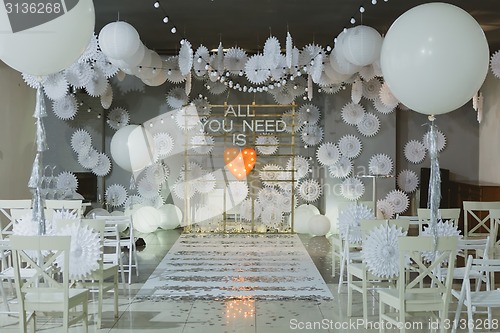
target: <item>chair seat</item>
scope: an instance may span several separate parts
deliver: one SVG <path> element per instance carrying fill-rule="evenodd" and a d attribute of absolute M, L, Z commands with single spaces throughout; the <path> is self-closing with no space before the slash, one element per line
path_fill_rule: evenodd
<path fill-rule="evenodd" d="M 391 278 L 393 279 L 383 278 L 372 273 L 366 268 L 366 264 L 362 263 L 352 263 L 348 265 L 348 273 L 360 279 L 362 279 L 366 278 L 369 282 L 370 283 L 376 283 L 380 281 L 397 280 L 397 277 Z"/>
<path fill-rule="evenodd" d="M 491 306 L 494 307 L 498 307 L 499 302 L 500 298 L 500 289 L 496 289 L 498 290 L 487 291 L 471 292 L 471 302 L 474 306 L 481 307 L 487 307 Z"/>
<path fill-rule="evenodd" d="M 35 275 L 36 274 L 36 270 L 31 268 L 24 268 L 19 270 L 22 278 L 29 278 Z M 4 270 L 5 271 L 0 272 L 0 278 L 3 278 L 14 279 L 14 271 L 13 267 L 9 267 Z"/>
<path fill-rule="evenodd" d="M 30 292 L 26 293 L 26 297 L 25 298 L 27 302 L 32 303 L 37 303 L 41 304 L 46 303 L 52 303 L 59 301 L 61 302 L 61 307 L 65 306 L 64 305 L 64 293 L 60 291 L 53 289 L 41 288 L 35 292 Z M 73 299 L 85 296 L 85 294 L 89 294 L 87 289 L 83 289 L 69 288 L 69 296 L 70 304 Z"/>
<path fill-rule="evenodd" d="M 443 301 L 441 295 L 432 293 L 428 293 L 418 294 L 411 293 L 411 294 L 405 294 L 406 310 L 411 312 L 418 311 L 431 311 L 438 310 L 442 308 Z M 378 290 L 379 298 L 389 305 L 393 307 L 398 308 L 400 303 L 399 296 L 399 292 L 397 288 L 387 288 Z"/>

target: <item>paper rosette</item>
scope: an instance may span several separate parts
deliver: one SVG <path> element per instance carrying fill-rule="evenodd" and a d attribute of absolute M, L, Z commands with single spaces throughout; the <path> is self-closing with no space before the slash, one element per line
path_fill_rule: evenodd
<path fill-rule="evenodd" d="M 399 275 L 399 262 L 398 239 L 399 237 L 406 236 L 406 232 L 394 225 L 389 226 L 385 225 L 382 225 L 373 229 L 363 242 L 362 251 L 362 257 L 368 271 L 373 274 L 382 278 L 393 278 Z"/>
<path fill-rule="evenodd" d="M 341 210 L 338 217 L 338 229 L 341 236 L 344 241 L 347 237 L 348 241 L 353 244 L 362 242 L 362 237 L 360 227 L 360 221 L 363 219 L 374 219 L 375 217 L 372 209 L 364 205 L 360 204 L 359 205 L 354 203 Z"/>
<path fill-rule="evenodd" d="M 71 245 L 69 262 L 70 264 L 69 271 L 70 279 L 77 280 L 83 279 L 93 271 L 99 268 L 99 262 L 101 254 L 101 251 L 99 235 L 87 226 L 81 226 L 77 223 L 62 227 L 57 234 L 59 236 L 71 236 Z M 59 256 L 55 262 L 62 269 L 64 269 L 63 257 Z"/>
<path fill-rule="evenodd" d="M 440 220 L 436 223 L 436 227 L 437 237 L 445 237 L 456 236 L 460 239 L 464 237 L 461 234 L 461 232 L 458 228 L 453 222 Z M 437 257 L 441 256 L 441 252 L 433 252 L 427 251 L 429 252 L 423 252 L 422 256 L 426 261 L 431 262 Z M 429 236 L 434 237 L 433 227 L 429 226 L 425 226 L 422 232 L 422 236 Z M 444 259 L 441 263 L 446 263 L 448 259 Z"/>

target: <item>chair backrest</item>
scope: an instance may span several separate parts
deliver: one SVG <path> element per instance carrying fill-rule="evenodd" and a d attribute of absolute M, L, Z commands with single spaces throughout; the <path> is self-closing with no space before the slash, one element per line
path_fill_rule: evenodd
<path fill-rule="evenodd" d="M 498 234 L 499 233 L 500 217 L 500 209 L 490 209 L 489 212 L 491 231 L 490 235 L 491 241 L 491 250 L 494 251 L 498 249 L 500 249 L 500 238 Z"/>
<path fill-rule="evenodd" d="M 489 210 L 494 209 L 500 209 L 500 202 L 487 202 L 463 201 L 464 219 L 464 236 L 465 238 L 477 236 L 481 236 L 485 237 L 492 232 L 492 227 L 490 224 Z"/>
<path fill-rule="evenodd" d="M 436 245 L 434 237 L 424 236 L 417 237 L 400 237 L 398 242 L 400 271 L 398 281 L 399 299 L 404 300 L 411 296 L 411 294 L 437 294 L 441 295 L 443 302 L 449 302 L 450 293 L 453 280 L 453 271 L 458 240 L 458 237 L 439 237 Z M 439 268 L 443 263 L 447 263 L 447 272 L 445 280 L 439 274 Z M 435 252 L 435 259 L 430 262 L 425 259 L 424 252 Z M 408 258 L 415 269 L 413 274 L 405 274 L 408 267 Z M 427 286 L 422 283 L 426 281 L 430 278 L 430 282 Z"/>
<path fill-rule="evenodd" d="M 83 212 L 82 200 L 51 200 L 47 199 L 49 200 L 45 200 L 45 207 L 48 209 L 65 209 L 74 212 L 78 214 L 78 216 L 81 216 Z"/>
<path fill-rule="evenodd" d="M 449 208 L 445 209 L 438 209 L 438 214 L 437 218 L 442 220 L 446 220 L 452 223 L 456 226 L 458 226 L 458 224 L 461 212 L 461 208 Z M 423 231 L 424 225 L 428 225 L 430 223 L 431 213 L 431 209 L 422 208 L 417 209 L 417 214 L 419 222 L 419 233 Z"/>
<path fill-rule="evenodd" d="M 34 293 L 35 299 L 30 299 L 30 302 L 36 302 L 36 296 L 46 292 L 58 292 L 63 293 L 63 300 L 67 305 L 69 293 L 69 263 L 71 236 L 23 236 L 11 235 L 10 240 L 13 259 L 16 289 L 20 305 L 20 309 L 25 310 L 26 293 Z M 34 275 L 30 278 L 23 280 L 21 274 L 21 262 L 27 262 L 31 268 L 35 269 Z M 62 263 L 61 271 L 62 281 L 54 276 L 56 261 L 60 266 Z M 34 254 L 39 254 L 34 258 Z"/>
<path fill-rule="evenodd" d="M 474 252 L 474 257 L 477 258 L 481 257 L 487 260 L 490 256 L 491 248 L 491 239 L 489 235 L 485 238 L 463 239 L 459 239 L 457 245 L 457 256 L 461 257 L 466 258 L 466 254 L 471 253 L 469 252 Z"/>
<path fill-rule="evenodd" d="M 369 235 L 371 230 L 381 225 L 385 225 L 389 226 L 394 225 L 400 228 L 404 231 L 408 231 L 410 221 L 406 219 L 371 219 L 369 220 L 360 220 L 360 226 L 363 239 Z"/>
<path fill-rule="evenodd" d="M 475 258 L 469 254 L 468 258 L 464 277 L 464 281 L 466 285 L 469 293 L 470 291 L 470 272 L 480 272 L 484 275 L 483 278 L 486 282 L 486 290 L 496 289 L 490 282 L 490 277 L 495 273 L 500 273 L 500 259 L 489 259 Z M 496 304 L 500 301 L 497 299 Z M 476 276 L 473 277 L 476 279 Z"/>
<path fill-rule="evenodd" d="M 31 200 L 27 199 L 28 200 L 0 200 L 0 240 L 7 235 L 12 234 L 12 229 L 14 220 L 11 215 L 11 209 L 27 209 L 31 207 Z"/>

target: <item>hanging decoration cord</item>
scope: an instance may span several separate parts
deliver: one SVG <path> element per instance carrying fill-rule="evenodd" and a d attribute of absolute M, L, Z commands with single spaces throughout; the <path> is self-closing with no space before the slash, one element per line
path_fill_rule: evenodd
<path fill-rule="evenodd" d="M 434 122 L 436 118 L 432 115 L 428 117 L 431 122 L 430 126 L 429 145 L 429 151 L 431 162 L 428 196 L 428 207 L 430 210 L 430 226 L 434 241 L 434 247 L 437 248 L 438 237 L 437 224 L 438 215 L 441 197 L 441 182 L 439 161 L 438 157 L 437 136 L 437 127 Z"/>

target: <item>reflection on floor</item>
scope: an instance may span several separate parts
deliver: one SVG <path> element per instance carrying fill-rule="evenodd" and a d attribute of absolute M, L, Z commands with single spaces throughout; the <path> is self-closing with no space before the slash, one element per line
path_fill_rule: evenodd
<path fill-rule="evenodd" d="M 347 292 L 345 286 L 340 294 L 337 293 L 337 279 L 331 277 L 330 242 L 324 237 L 299 236 L 335 298 L 331 301 L 266 301 L 247 298 L 239 300 L 190 301 L 168 300 L 159 302 L 143 301 L 139 302 L 134 300 L 135 295 L 177 239 L 181 231 L 174 231 L 159 231 L 144 237 L 147 245 L 139 254 L 140 277 L 134 276 L 132 285 L 119 296 L 120 318 L 115 322 L 113 318 L 111 293 L 105 300 L 102 329 L 98 329 L 91 318 L 89 332 L 136 332 L 221 333 L 230 332 L 245 333 L 250 332 L 254 333 L 309 332 L 378 332 L 378 302 L 374 295 L 369 300 L 369 319 L 372 329 L 365 329 L 362 320 L 361 294 L 355 293 L 353 318 L 346 317 Z M 57 318 L 38 316 L 37 329 L 41 332 L 57 333 L 62 332 L 61 321 Z M 19 332 L 18 318 L 0 313 L 0 333 Z M 435 323 L 426 318 L 418 318 L 408 325 L 414 328 L 406 332 L 430 332 Z M 83 328 L 77 325 L 70 328 L 70 332 L 83 332 Z M 493 318 L 500 318 L 500 312 L 495 310 Z M 89 308 L 90 313 L 95 309 L 94 301 Z M 388 330 L 388 332 L 399 332 L 399 330 Z"/>

